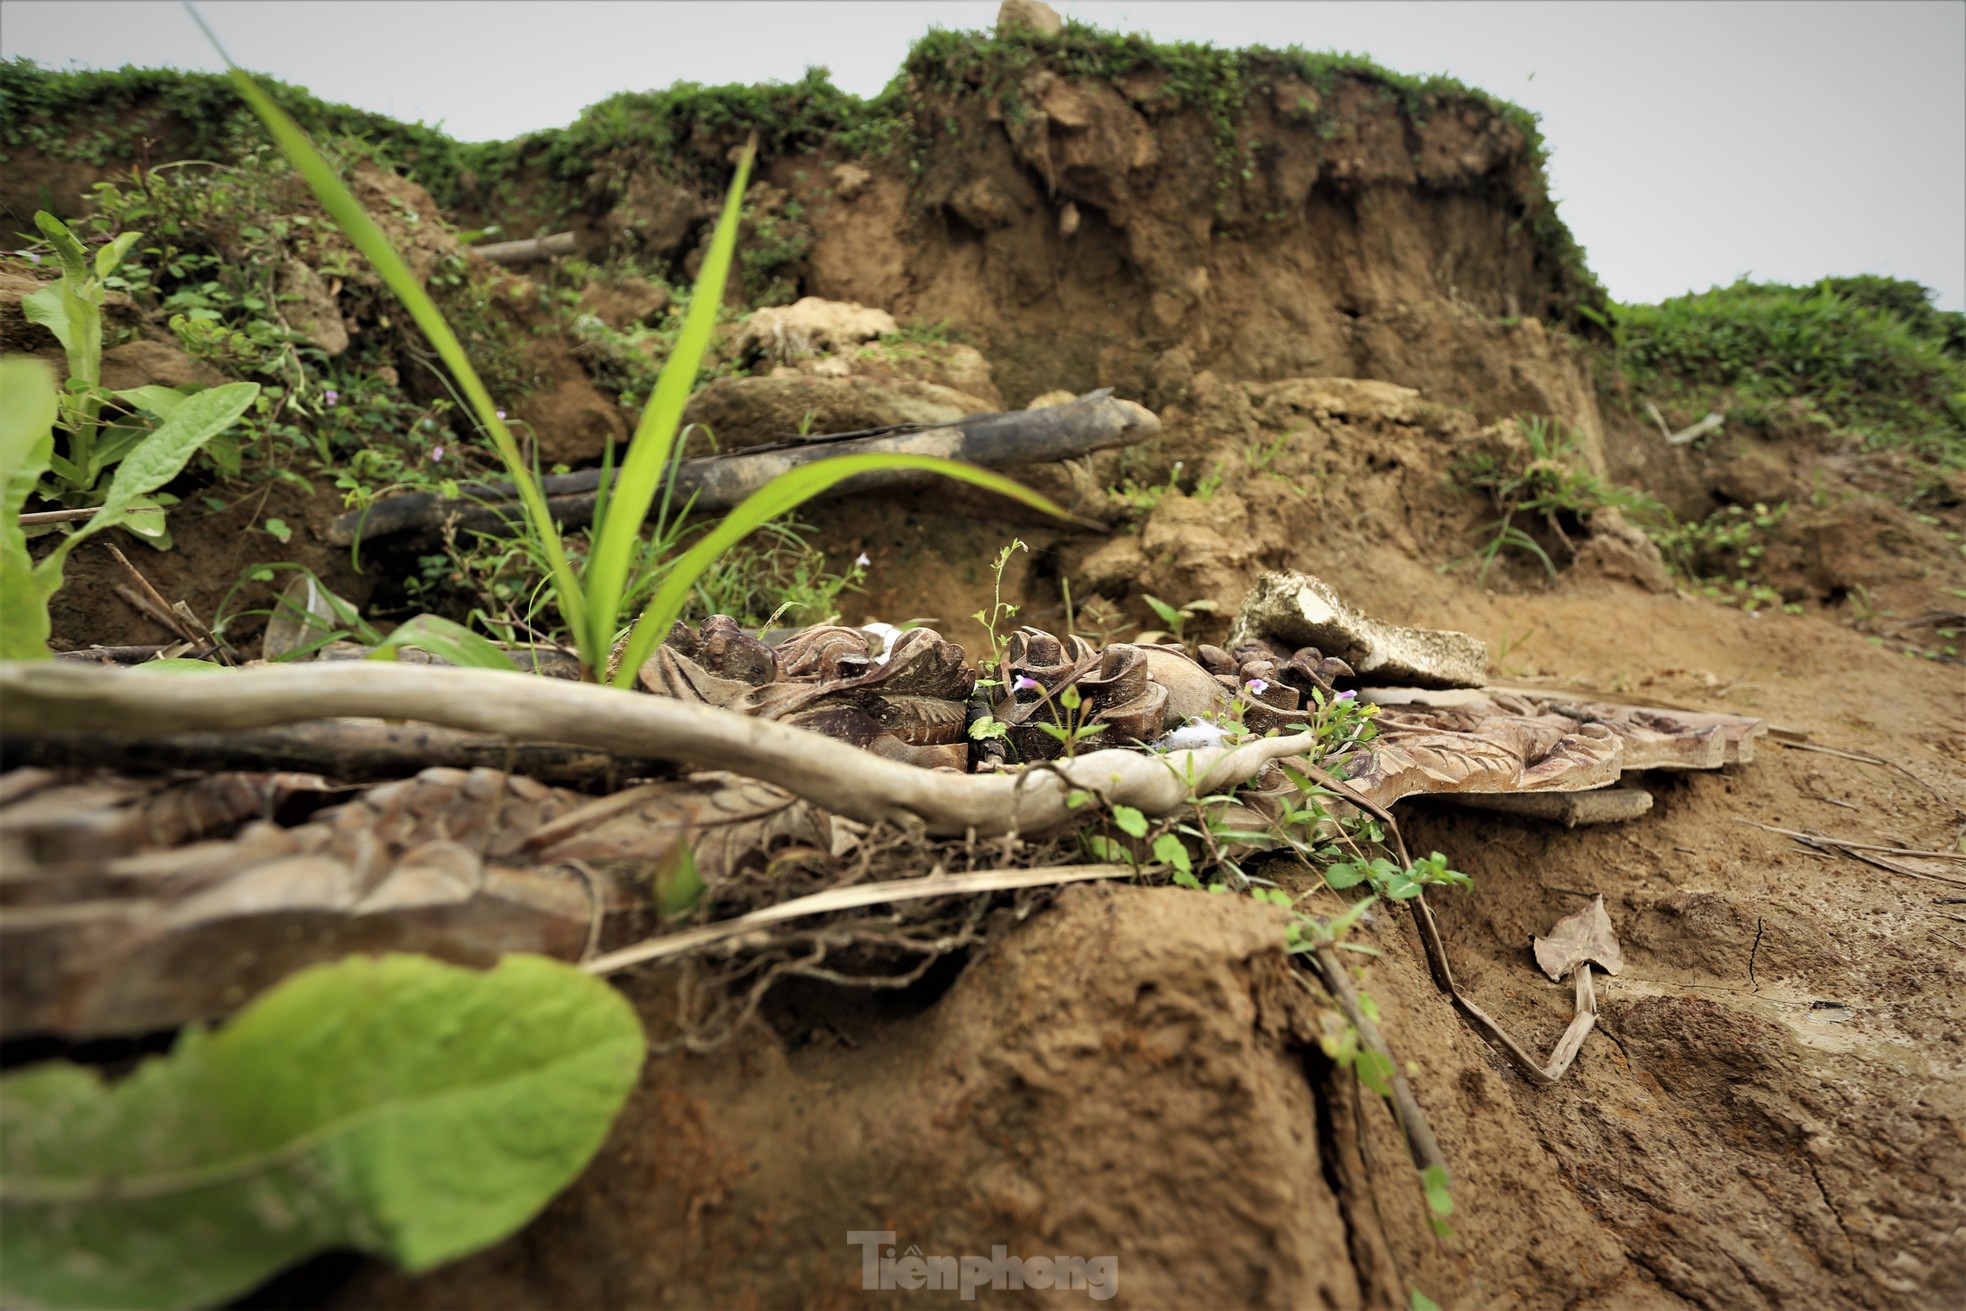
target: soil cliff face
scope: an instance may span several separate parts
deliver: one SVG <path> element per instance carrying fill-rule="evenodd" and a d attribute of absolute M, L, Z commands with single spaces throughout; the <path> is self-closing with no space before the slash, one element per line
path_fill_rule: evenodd
<path fill-rule="evenodd" d="M 1523 130 L 1472 100 L 1438 105 L 1420 119 L 1361 77 L 1341 79 L 1325 97 L 1290 73 L 1273 69 L 1267 92 L 1251 95 L 1227 130 L 1169 92 L 1165 73 L 1075 79 L 1041 66 L 998 89 L 962 81 L 925 95 L 921 112 L 935 124 L 915 184 L 884 170 L 850 199 L 838 199 L 840 172 L 801 158 L 779 161 L 771 175 L 801 200 L 814 232 L 802 289 L 813 294 L 891 307 L 903 320 L 958 322 L 985 339 L 1000 386 L 1013 403 L 1050 389 L 1111 385 L 1162 404 L 1201 369 L 1253 380 L 1322 375 L 1394 379 L 1489 412 L 1555 411 L 1596 426 L 1585 375 L 1574 356 L 1528 322 L 1571 318 L 1580 288 L 1537 244 L 1525 217 L 1549 205 Z"/>

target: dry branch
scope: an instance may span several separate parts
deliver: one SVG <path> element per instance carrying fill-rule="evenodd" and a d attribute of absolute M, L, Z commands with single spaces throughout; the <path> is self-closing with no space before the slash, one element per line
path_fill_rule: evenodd
<path fill-rule="evenodd" d="M 541 261 L 574 253 L 576 249 L 575 233 L 565 232 L 539 237 L 480 245 L 471 248 L 473 252 L 491 262 L 507 266 Z"/>
<path fill-rule="evenodd" d="M 426 726 L 327 720 L 232 732 L 130 733 L 107 731 L 74 731 L 26 735 L 0 729 L 0 760 L 6 767 L 102 767 L 137 773 L 184 771 L 306 771 L 348 782 L 367 782 L 407 777 L 429 767 L 490 768 L 535 778 L 550 785 L 580 789 L 617 785 L 631 779 L 669 776 L 676 771 L 668 761 Z"/>
<path fill-rule="evenodd" d="M 1307 744 L 1300 738 L 1264 739 L 1238 747 L 1156 755 L 1108 749 L 1024 773 L 975 776 L 903 765 L 806 731 L 705 706 L 493 671 L 357 664 L 242 670 L 220 679 L 149 683 L 132 674 L 100 667 L 8 662 L 0 667 L 9 731 L 18 734 L 83 730 L 166 733 L 260 728 L 332 717 L 407 719 L 527 741 L 564 743 L 627 756 L 653 756 L 704 769 L 728 770 L 772 782 L 826 809 L 866 822 L 923 823 L 932 834 L 1040 833 L 1081 819 L 1066 798 L 1077 789 L 1157 815 L 1175 810 L 1193 793 L 1205 794 L 1251 777 L 1268 761 L 1300 754 Z"/>
<path fill-rule="evenodd" d="M 1103 389 L 1068 405 L 974 416 L 945 427 L 904 426 L 755 446 L 739 453 L 682 461 L 674 474 L 670 496 L 679 504 L 694 496 L 694 509 L 704 511 L 731 507 L 778 475 L 811 461 L 838 455 L 880 452 L 939 456 L 991 468 L 1067 459 L 1141 441 L 1159 433 L 1159 419 L 1141 406 L 1114 398 Z M 493 533 L 515 532 L 523 519 L 510 483 L 487 483 L 460 487 L 461 501 L 421 493 L 387 498 L 364 510 L 341 515 L 329 529 L 329 540 L 344 545 L 412 530 L 436 528 L 454 518 L 460 530 Z M 553 517 L 568 528 L 591 523 L 602 479 L 600 470 L 545 478 L 544 487 Z M 919 483 L 934 477 L 916 469 L 869 472 L 839 484 L 829 495 L 838 495 Z"/>

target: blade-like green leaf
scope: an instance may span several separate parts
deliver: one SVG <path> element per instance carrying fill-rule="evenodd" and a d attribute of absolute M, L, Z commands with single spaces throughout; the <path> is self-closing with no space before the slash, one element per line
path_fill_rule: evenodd
<path fill-rule="evenodd" d="M 395 660 L 399 649 L 405 646 L 417 647 L 451 664 L 463 667 L 517 672 L 517 666 L 507 654 L 486 638 L 453 621 L 427 613 L 408 619 L 365 658 Z"/>
<path fill-rule="evenodd" d="M 216 1034 L 190 1028 L 168 1057 L 149 1060 L 114 1085 L 84 1067 L 52 1062 L 0 1078 L 0 1301 L 17 1306 L 149 1308 L 223 1302 L 294 1260 L 327 1247 L 353 1247 L 392 1257 L 413 1273 L 458 1257 L 514 1232 L 574 1178 L 599 1147 L 642 1065 L 645 1039 L 631 1007 L 605 983 L 540 956 L 509 956 L 484 974 L 415 956 L 351 957 L 295 975 L 251 1004 Z"/>
<path fill-rule="evenodd" d="M 713 334 L 735 248 L 742 202 L 754 154 L 748 145 L 741 156 L 674 347 L 659 376 L 618 475 L 609 492 L 605 521 L 598 523 L 586 577 L 587 613 L 593 631 L 586 641 L 603 652 L 612 640 L 636 543 L 660 485 L 680 421 L 704 353 Z"/>
<path fill-rule="evenodd" d="M 186 673 L 222 672 L 222 666 L 208 661 L 186 658 L 161 658 L 146 661 L 132 667 L 136 670 L 145 672 Z"/>
<path fill-rule="evenodd" d="M 711 564 L 754 529 L 856 475 L 877 470 L 914 469 L 937 473 L 1002 493 L 1046 513 L 1069 520 L 1073 516 L 1047 498 L 996 472 L 943 457 L 886 453 L 866 453 L 819 460 L 782 473 L 729 511 L 720 524 L 673 564 L 633 630 L 613 680 L 618 686 L 629 687 L 657 642 L 670 631 L 697 579 Z"/>
<path fill-rule="evenodd" d="M 588 650 L 585 602 L 544 497 L 483 382 L 438 308 L 376 223 L 306 138 L 299 126 L 262 91 L 249 75 L 237 66 L 194 10 L 193 17 L 229 66 L 234 83 L 319 200 L 400 301 L 437 352 L 488 433 L 520 495 L 527 519 L 545 552 L 561 612 L 582 644 L 582 659 L 594 665 L 607 653 Z"/>
<path fill-rule="evenodd" d="M 178 474 L 201 445 L 234 424 L 259 393 L 259 383 L 241 382 L 217 386 L 184 399 L 159 426 L 121 461 L 100 511 L 60 545 L 42 563 L 40 569 L 51 569 L 58 575 L 62 560 L 80 541 L 123 520 L 125 508 L 156 491 Z"/>
<path fill-rule="evenodd" d="M 50 659 L 47 642 L 51 631 L 46 603 L 51 594 L 36 577 L 18 517 L 40 476 L 49 469 L 53 453 L 53 425 L 59 408 L 54 373 L 41 361 L 23 358 L 0 359 L 0 659 Z"/>

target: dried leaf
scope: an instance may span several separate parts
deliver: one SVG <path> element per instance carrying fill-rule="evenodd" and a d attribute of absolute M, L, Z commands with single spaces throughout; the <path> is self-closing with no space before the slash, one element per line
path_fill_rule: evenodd
<path fill-rule="evenodd" d="M 1584 908 L 1558 921 L 1548 936 L 1534 939 L 1534 953 L 1539 966 L 1553 982 L 1569 976 L 1579 962 L 1589 961 L 1610 974 L 1617 975 L 1623 968 L 1622 953 L 1600 895 Z"/>

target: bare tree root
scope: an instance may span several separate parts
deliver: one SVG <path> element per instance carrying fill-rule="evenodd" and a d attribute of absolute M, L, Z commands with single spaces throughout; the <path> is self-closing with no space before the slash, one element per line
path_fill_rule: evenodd
<path fill-rule="evenodd" d="M 775 784 L 816 805 L 864 822 L 919 823 L 935 835 L 1038 833 L 1084 820 L 1067 799 L 1079 791 L 1153 815 L 1172 813 L 1193 797 L 1250 779 L 1270 760 L 1301 755 L 1309 744 L 1299 737 L 1266 738 L 1239 746 L 1157 754 L 1125 750 L 1097 751 L 1015 774 L 969 775 L 905 765 L 800 729 L 699 704 L 495 671 L 375 664 L 245 669 L 222 677 L 162 676 L 87 666 L 10 662 L 0 665 L 0 693 L 9 734 L 72 730 L 135 732 L 253 729 L 325 718 L 356 716 L 422 722 L 532 742 L 551 742 L 738 773 Z"/>

